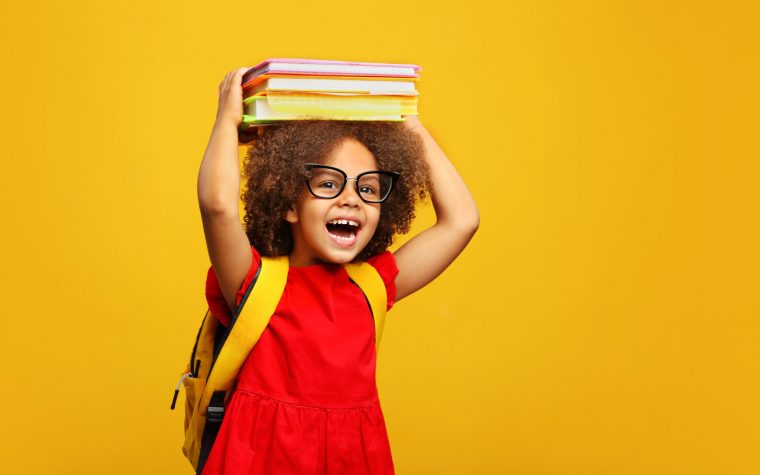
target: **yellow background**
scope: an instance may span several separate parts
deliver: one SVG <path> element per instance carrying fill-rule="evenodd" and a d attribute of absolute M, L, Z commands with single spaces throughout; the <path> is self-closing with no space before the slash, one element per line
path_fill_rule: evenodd
<path fill-rule="evenodd" d="M 205 309 L 204 282 L 209 264 L 197 204 L 196 177 L 216 110 L 217 86 L 227 71 L 273 56 L 412 63 L 422 65 L 420 116 L 469 185 L 481 211 L 481 229 L 460 258 L 434 283 L 399 303 L 389 315 L 378 370 L 380 393 L 398 474 L 616 474 L 760 474 L 758 182 L 758 8 L 756 2 L 408 2 L 141 2 L 14 2 L 0 14 L 2 49 L 2 223 L 3 371 L 0 442 L 3 474 L 191 474 L 181 452 L 182 412 L 168 410 L 172 393 Z M 434 222 L 429 205 L 421 211 L 415 233 Z"/>

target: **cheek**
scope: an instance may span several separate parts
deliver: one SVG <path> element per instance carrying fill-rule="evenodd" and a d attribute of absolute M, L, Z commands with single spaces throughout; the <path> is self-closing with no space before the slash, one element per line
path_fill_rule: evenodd
<path fill-rule="evenodd" d="M 379 223 L 380 214 L 380 210 L 371 210 L 371 211 L 367 213 L 368 221 L 368 223 L 373 235 L 375 230 L 376 230 Z"/>

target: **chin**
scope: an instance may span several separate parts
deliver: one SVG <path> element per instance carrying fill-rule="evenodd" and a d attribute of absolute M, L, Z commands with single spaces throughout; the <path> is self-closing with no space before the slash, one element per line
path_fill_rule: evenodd
<path fill-rule="evenodd" d="M 322 260 L 329 263 L 338 264 L 346 264 L 354 261 L 359 254 L 363 251 L 367 244 L 368 243 L 360 243 L 362 244 L 346 249 L 338 249 L 329 247 L 322 252 L 321 255 Z"/>
<path fill-rule="evenodd" d="M 346 264 L 352 262 L 364 249 L 369 242 L 355 242 L 353 245 L 344 247 L 338 244 L 338 245 L 332 240 L 328 240 L 322 249 L 321 257 L 323 261 L 335 264 Z"/>
<path fill-rule="evenodd" d="M 351 262 L 359 255 L 360 251 L 356 252 L 346 253 L 336 253 L 325 256 L 326 257 L 322 259 L 326 262 L 334 264 L 346 264 Z"/>

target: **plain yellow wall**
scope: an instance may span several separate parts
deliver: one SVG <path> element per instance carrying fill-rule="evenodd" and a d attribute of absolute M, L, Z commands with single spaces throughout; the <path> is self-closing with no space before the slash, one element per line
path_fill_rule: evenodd
<path fill-rule="evenodd" d="M 643 475 L 760 474 L 758 239 L 758 7 L 756 2 L 406 2 L 82 2 L 19 2 L 5 7 L 0 23 L 2 46 L 2 288 L 5 315 L 0 341 L 3 357 L 0 446 L 3 474 L 191 474 L 181 452 L 182 413 L 168 408 L 205 307 L 204 282 L 209 263 L 196 201 L 197 172 L 216 112 L 216 88 L 226 72 L 273 56 L 412 63 L 422 65 L 420 116 L 471 188 L 481 210 L 481 229 L 460 258 L 434 283 L 398 304 L 389 315 L 377 375 L 398 474 Z M 429 205 L 421 210 L 415 233 L 434 222 Z"/>

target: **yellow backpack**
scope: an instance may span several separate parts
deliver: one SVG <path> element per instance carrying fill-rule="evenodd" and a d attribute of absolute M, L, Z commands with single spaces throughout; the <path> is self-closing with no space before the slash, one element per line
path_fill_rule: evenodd
<path fill-rule="evenodd" d="M 202 321 L 187 367 L 175 389 L 171 409 L 175 407 L 180 387 L 184 386 L 186 396 L 184 425 L 185 439 L 182 450 L 198 474 L 200 474 L 216 437 L 223 418 L 225 405 L 229 398 L 237 375 L 245 360 L 267 325 L 278 304 L 284 290 L 288 272 L 288 255 L 274 258 L 263 257 L 251 284 L 227 327 L 218 324 L 217 318 L 207 311 Z M 384 283 L 374 267 L 365 262 L 345 265 L 351 281 L 364 293 L 373 316 L 375 325 L 376 349 L 379 348 L 386 313 L 387 297 Z"/>

